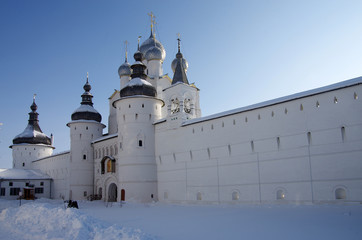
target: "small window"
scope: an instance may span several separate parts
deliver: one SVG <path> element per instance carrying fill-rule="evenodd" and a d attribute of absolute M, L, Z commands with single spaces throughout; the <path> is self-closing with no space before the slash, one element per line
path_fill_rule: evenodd
<path fill-rule="evenodd" d="M 1 188 L 0 195 L 1 196 L 5 196 L 5 188 Z"/>
<path fill-rule="evenodd" d="M 272 111 L 271 114 L 272 117 L 274 117 L 274 111 Z"/>
<path fill-rule="evenodd" d="M 308 144 L 311 145 L 311 140 L 312 142 L 311 136 L 311 132 L 308 132 L 307 134 Z"/>
<path fill-rule="evenodd" d="M 143 144 L 142 140 L 139 140 L 138 142 L 138 146 L 141 147 L 143 146 Z"/>
<path fill-rule="evenodd" d="M 232 194 L 232 200 L 235 201 L 239 200 L 239 193 L 236 191 L 235 190 Z"/>
<path fill-rule="evenodd" d="M 337 97 L 334 97 L 334 103 L 337 104 L 338 102 L 338 101 Z"/>
<path fill-rule="evenodd" d="M 341 132 L 342 142 L 346 141 L 345 140 L 345 127 L 341 127 Z"/>
<path fill-rule="evenodd" d="M 278 190 L 276 194 L 276 196 L 277 200 L 281 200 L 285 199 L 285 194 L 283 190 Z"/>
<path fill-rule="evenodd" d="M 354 99 L 357 100 L 358 98 L 358 96 L 356 92 L 354 92 Z"/>
<path fill-rule="evenodd" d="M 319 108 L 320 106 L 320 104 L 318 100 L 316 103 L 316 107 Z"/>
<path fill-rule="evenodd" d="M 337 200 L 346 199 L 346 193 L 345 189 L 341 188 L 339 188 L 335 190 L 335 199 Z"/>
<path fill-rule="evenodd" d="M 44 192 L 44 188 L 35 188 L 35 193 L 38 194 L 43 194 Z"/>
<path fill-rule="evenodd" d="M 138 117 L 138 114 L 135 114 L 135 118 L 137 121 Z"/>
<path fill-rule="evenodd" d="M 88 130 L 88 126 L 86 126 L 86 130 Z"/>
<path fill-rule="evenodd" d="M 28 181 L 26 184 L 25 182 L 25 186 L 29 186 L 29 185 Z"/>
<path fill-rule="evenodd" d="M 144 104 L 142 104 L 142 108 L 144 108 Z"/>
<path fill-rule="evenodd" d="M 9 186 L 13 186 L 13 182 L 9 182 Z"/>
<path fill-rule="evenodd" d="M 129 103 L 129 108 L 131 108 L 131 105 Z"/>
<path fill-rule="evenodd" d="M 302 104 L 300 104 L 300 111 L 303 111 L 304 109 Z"/>
<path fill-rule="evenodd" d="M 22 164 L 23 168 L 25 165 L 24 161 Z"/>
<path fill-rule="evenodd" d="M 85 159 L 87 158 L 85 154 L 83 156 L 83 160 L 87 160 Z"/>
<path fill-rule="evenodd" d="M 10 195 L 13 196 L 18 196 L 20 191 L 20 188 L 10 188 Z"/>
<path fill-rule="evenodd" d="M 258 120 L 262 119 L 261 118 L 260 114 L 258 114 Z"/>
<path fill-rule="evenodd" d="M 84 191 L 83 196 L 86 197 L 87 195 L 87 191 Z"/>
<path fill-rule="evenodd" d="M 202 200 L 202 196 L 201 192 L 198 192 L 197 195 L 197 200 L 201 200 L 200 201 Z"/>
<path fill-rule="evenodd" d="M 40 186 L 44 186 L 44 182 L 40 182 Z"/>
<path fill-rule="evenodd" d="M 245 118 L 245 122 L 248 122 L 248 118 L 246 116 Z"/>
<path fill-rule="evenodd" d="M 286 107 L 284 113 L 287 114 L 288 112 L 287 108 Z"/>

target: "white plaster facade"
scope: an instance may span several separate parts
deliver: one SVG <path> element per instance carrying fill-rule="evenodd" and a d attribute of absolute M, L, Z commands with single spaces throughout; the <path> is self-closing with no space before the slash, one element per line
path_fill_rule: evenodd
<path fill-rule="evenodd" d="M 134 200 L 147 202 L 157 200 L 165 202 L 230 203 L 281 203 L 285 202 L 306 203 L 345 201 L 362 201 L 362 113 L 361 109 L 362 77 L 321 88 L 201 118 L 199 90 L 192 84 L 178 82 L 173 84 L 171 78 L 163 74 L 162 65 L 163 59 L 143 60 L 147 67 L 148 81 L 156 90 L 158 96 L 154 97 L 138 95 L 121 98 L 118 90 L 109 99 L 108 134 L 103 134 L 104 125 L 100 122 L 85 120 L 72 121 L 67 124 L 70 129 L 70 152 L 51 156 L 52 148 L 38 151 L 40 155 L 28 157 L 30 144 L 13 147 L 14 168 L 22 168 L 23 161 L 33 169 L 38 169 L 52 177 L 51 197 L 78 200 L 96 196 L 106 201 Z M 120 75 L 120 89 L 126 86 L 132 78 L 130 74 Z"/>

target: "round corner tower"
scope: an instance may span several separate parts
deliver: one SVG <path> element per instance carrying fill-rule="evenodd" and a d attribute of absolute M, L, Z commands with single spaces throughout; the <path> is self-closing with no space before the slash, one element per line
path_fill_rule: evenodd
<path fill-rule="evenodd" d="M 35 96 L 34 94 L 33 102 L 30 108 L 32 110 L 29 114 L 28 124 L 24 131 L 18 135 L 13 139 L 13 145 L 11 145 L 13 157 L 13 167 L 20 169 L 32 169 L 32 163 L 34 160 L 50 156 L 52 155 L 54 147 L 52 145 L 52 139 L 43 133 L 39 125 L 38 115 L 37 110 L 37 106 L 35 102 Z"/>
<path fill-rule="evenodd" d="M 120 91 L 120 99 L 113 104 L 117 111 L 118 134 L 119 160 L 117 166 L 119 170 L 118 175 L 119 182 L 118 186 L 120 194 L 117 200 L 124 200 L 131 199 L 144 202 L 149 202 L 157 199 L 157 167 L 155 159 L 155 138 L 154 121 L 161 118 L 161 109 L 164 104 L 162 100 L 156 98 L 156 88 L 146 81 L 146 75 L 144 71 L 147 67 L 142 63 L 143 55 L 139 49 L 134 55 L 135 63 L 131 66 L 132 70 L 131 80 Z"/>
<path fill-rule="evenodd" d="M 101 122 L 102 118 L 100 114 L 94 109 L 92 101 L 91 86 L 88 81 L 88 75 L 87 77 L 87 81 L 83 88 L 86 91 L 81 95 L 82 99 L 81 106 L 74 111 L 71 116 L 71 121 L 67 125 L 70 129 L 70 150 L 69 175 L 68 181 L 69 187 L 69 191 L 67 197 L 68 199 L 77 200 L 86 199 L 89 195 L 93 194 L 94 170 L 94 159 L 93 154 L 92 141 L 102 136 L 104 126 Z"/>

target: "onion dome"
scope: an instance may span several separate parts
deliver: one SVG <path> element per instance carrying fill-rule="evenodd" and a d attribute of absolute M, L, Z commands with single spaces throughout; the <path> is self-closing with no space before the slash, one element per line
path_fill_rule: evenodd
<path fill-rule="evenodd" d="M 125 86 L 125 87 L 120 90 L 120 94 L 121 98 L 124 97 L 139 95 L 142 95 L 154 97 L 156 96 L 156 89 L 150 83 L 146 81 L 146 75 L 144 72 L 146 68 L 146 67 L 142 62 L 143 57 L 143 53 L 140 50 L 139 44 L 138 46 L 138 50 L 134 55 L 135 63 L 131 66 L 132 70 L 131 79 Z"/>
<path fill-rule="evenodd" d="M 124 63 L 119 67 L 118 72 L 118 73 L 120 77 L 125 76 L 130 76 L 132 72 L 131 71 L 131 65 L 127 62 L 127 58 Z"/>
<path fill-rule="evenodd" d="M 176 57 L 173 61 L 171 66 L 174 73 L 172 84 L 178 83 L 179 82 L 187 84 L 189 84 L 186 74 L 186 70 L 188 66 L 188 64 L 186 60 L 184 59 L 182 54 L 180 51 L 180 39 L 178 39 L 178 54 L 177 52 Z"/>
<path fill-rule="evenodd" d="M 157 47 L 158 46 L 154 46 L 152 47 L 147 51 L 145 55 L 145 59 L 148 61 L 154 60 L 158 60 L 163 61 L 164 59 L 162 57 L 162 52 L 161 48 Z"/>
<path fill-rule="evenodd" d="M 39 125 L 38 115 L 40 115 L 35 111 L 37 110 L 37 106 L 35 102 L 35 94 L 34 96 L 33 103 L 30 108 L 31 108 L 32 112 L 29 113 L 29 117 L 28 124 L 24 131 L 13 139 L 13 144 L 21 144 L 25 143 L 30 144 L 43 144 L 52 146 L 51 145 L 51 139 L 42 132 Z"/>
<path fill-rule="evenodd" d="M 152 30 L 151 28 L 151 33 L 150 37 L 141 44 L 140 48 L 140 52 L 142 52 L 143 56 L 146 57 L 146 55 L 147 51 L 151 49 L 153 47 L 158 47 L 161 51 L 161 58 L 162 62 L 164 60 L 166 56 L 166 52 L 162 44 L 156 39 Z"/>
<path fill-rule="evenodd" d="M 72 121 L 79 120 L 93 120 L 101 123 L 102 117 L 93 107 L 92 99 L 93 97 L 91 93 L 90 94 L 91 86 L 88 81 L 88 73 L 87 76 L 87 81 L 83 88 L 86 91 L 81 95 L 82 99 L 81 106 L 74 111 L 71 116 Z"/>

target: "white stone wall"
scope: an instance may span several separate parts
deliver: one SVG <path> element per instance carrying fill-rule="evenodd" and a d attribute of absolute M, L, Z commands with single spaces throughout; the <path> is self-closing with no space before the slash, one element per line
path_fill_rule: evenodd
<path fill-rule="evenodd" d="M 32 162 L 33 169 L 38 169 L 42 172 L 49 175 L 52 179 L 51 186 L 51 198 L 59 199 L 61 198 L 68 199 L 69 187 L 69 181 L 68 183 L 69 175 L 70 152 L 61 153 L 48 157 L 37 160 Z"/>
<path fill-rule="evenodd" d="M 284 196 L 277 202 L 303 202 L 336 201 L 336 189 L 344 189 L 347 201 L 362 201 L 362 178 L 361 174 L 362 164 L 362 114 L 360 110 L 361 102 L 356 96 L 362 93 L 361 85 L 350 87 L 302 98 L 244 112 L 199 122 L 173 129 L 169 129 L 167 122 L 157 123 L 156 128 L 156 153 L 159 200 L 164 201 L 255 202 L 276 202 L 278 194 Z"/>
<path fill-rule="evenodd" d="M 150 97 L 136 96 L 122 99 L 116 102 L 118 126 L 118 146 L 120 146 L 119 157 L 119 161 L 116 165 L 120 172 L 117 172 L 119 184 L 118 186 L 118 192 L 123 189 L 125 192 L 125 200 L 133 199 L 140 201 L 150 201 L 157 198 L 157 175 L 155 159 L 155 132 L 153 122 L 157 120 L 161 117 L 161 108 L 163 105 L 163 101 Z M 121 196 L 117 196 L 119 201 Z"/>
<path fill-rule="evenodd" d="M 47 157 L 51 155 L 52 155 L 54 147 L 41 144 L 16 144 L 11 146 L 12 150 L 13 160 L 13 168 L 24 169 L 32 169 L 32 161 L 41 158 Z"/>
<path fill-rule="evenodd" d="M 94 163 L 93 148 L 91 144 L 92 141 L 101 137 L 103 131 L 104 125 L 95 121 L 80 120 L 76 121 L 73 121 L 67 124 L 70 129 L 71 146 L 70 153 L 71 151 L 69 170 L 69 192 L 67 196 L 66 194 L 66 199 L 76 200 L 87 199 L 88 196 L 94 194 L 93 190 L 94 178 Z"/>
<path fill-rule="evenodd" d="M 119 172 L 119 167 L 118 165 L 119 161 L 118 159 L 119 147 L 117 143 L 117 135 L 109 136 L 109 137 L 105 136 L 105 139 L 98 142 L 93 143 L 94 155 L 94 194 L 101 195 L 103 200 L 107 200 L 106 195 L 107 197 L 107 191 L 110 183 L 114 183 L 118 186 L 119 185 L 117 176 L 117 172 Z M 116 172 L 107 172 L 107 162 L 110 158 L 114 158 L 116 163 Z M 103 159 L 104 169 L 103 173 L 101 163 Z"/>

